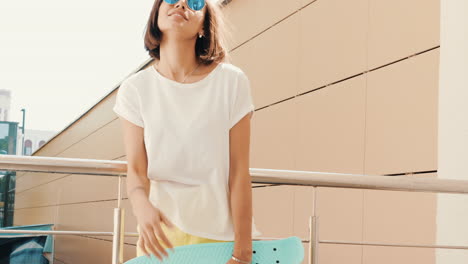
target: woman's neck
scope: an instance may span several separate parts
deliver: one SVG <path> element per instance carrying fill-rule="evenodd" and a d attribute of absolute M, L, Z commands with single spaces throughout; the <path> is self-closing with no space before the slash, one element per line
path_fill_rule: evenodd
<path fill-rule="evenodd" d="M 179 39 L 174 37 L 162 41 L 160 47 L 160 59 L 158 63 L 158 70 L 163 73 L 177 80 L 182 80 L 189 74 L 198 66 L 198 62 L 196 58 L 195 51 L 195 39 Z"/>

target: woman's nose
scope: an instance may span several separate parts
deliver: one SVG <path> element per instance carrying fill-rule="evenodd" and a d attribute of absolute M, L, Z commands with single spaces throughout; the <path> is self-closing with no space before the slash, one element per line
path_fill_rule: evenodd
<path fill-rule="evenodd" d="M 179 0 L 176 4 L 175 6 L 178 7 L 180 4 L 181 6 L 183 1 L 185 3 L 182 5 L 186 7 L 187 5 L 186 0 Z"/>

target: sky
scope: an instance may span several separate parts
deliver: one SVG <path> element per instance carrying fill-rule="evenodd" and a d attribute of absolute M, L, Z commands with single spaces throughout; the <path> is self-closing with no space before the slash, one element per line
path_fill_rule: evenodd
<path fill-rule="evenodd" d="M 154 0 L 125 1 L 121 0 L 82 0 L 78 1 L 58 0 L 30 0 L 14 1 L 0 0 L 0 89 L 11 90 L 11 107 L 8 121 L 18 122 L 22 125 L 22 108 L 26 109 L 26 129 L 61 131 L 94 105 L 107 94 L 127 76 L 150 57 L 143 47 L 144 30 Z"/>

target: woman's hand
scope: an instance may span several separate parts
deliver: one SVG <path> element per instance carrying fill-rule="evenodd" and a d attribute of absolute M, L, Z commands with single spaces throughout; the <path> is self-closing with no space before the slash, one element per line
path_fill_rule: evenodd
<path fill-rule="evenodd" d="M 164 254 L 167 258 L 168 254 L 159 241 L 163 241 L 169 248 L 173 249 L 173 245 L 166 236 L 161 228 L 161 224 L 165 224 L 169 228 L 175 227 L 174 226 L 159 209 L 153 206 L 148 199 L 147 202 L 145 202 L 139 206 L 134 211 L 139 226 L 140 236 L 138 242 L 138 246 L 142 249 L 143 253 L 149 256 L 147 249 L 148 249 L 161 261 L 163 261 L 161 254 Z"/>

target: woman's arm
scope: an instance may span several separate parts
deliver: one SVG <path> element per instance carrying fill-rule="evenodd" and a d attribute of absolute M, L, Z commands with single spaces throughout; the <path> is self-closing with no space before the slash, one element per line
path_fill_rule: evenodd
<path fill-rule="evenodd" d="M 127 158 L 127 176 L 126 181 L 127 191 L 127 195 L 130 200 L 134 214 L 140 227 L 140 234 L 137 246 L 141 248 L 144 254 L 149 256 L 150 251 L 161 261 L 163 260 L 163 255 L 167 257 L 168 253 L 161 244 L 163 241 L 169 248 L 173 249 L 173 245 L 160 227 L 163 222 L 170 227 L 174 226 L 157 208 L 153 206 L 149 199 L 150 181 L 147 176 L 147 155 L 144 140 L 144 128 L 134 124 L 125 119 L 121 118 L 126 156 Z"/>
<path fill-rule="evenodd" d="M 144 143 L 143 128 L 132 123 L 120 117 L 122 127 L 124 144 L 127 161 L 127 172 L 126 183 L 127 195 L 131 203 L 133 210 L 138 206 L 148 202 L 149 188 L 149 180 L 147 177 L 147 160 L 146 151 Z"/>
<path fill-rule="evenodd" d="M 250 129 L 250 119 L 252 112 L 245 116 L 235 125 L 230 129 L 230 163 L 229 178 L 230 200 L 231 211 L 233 219 L 235 234 L 234 250 L 233 255 L 240 260 L 251 261 L 252 257 L 252 205 L 252 195 L 251 178 L 249 172 Z"/>

